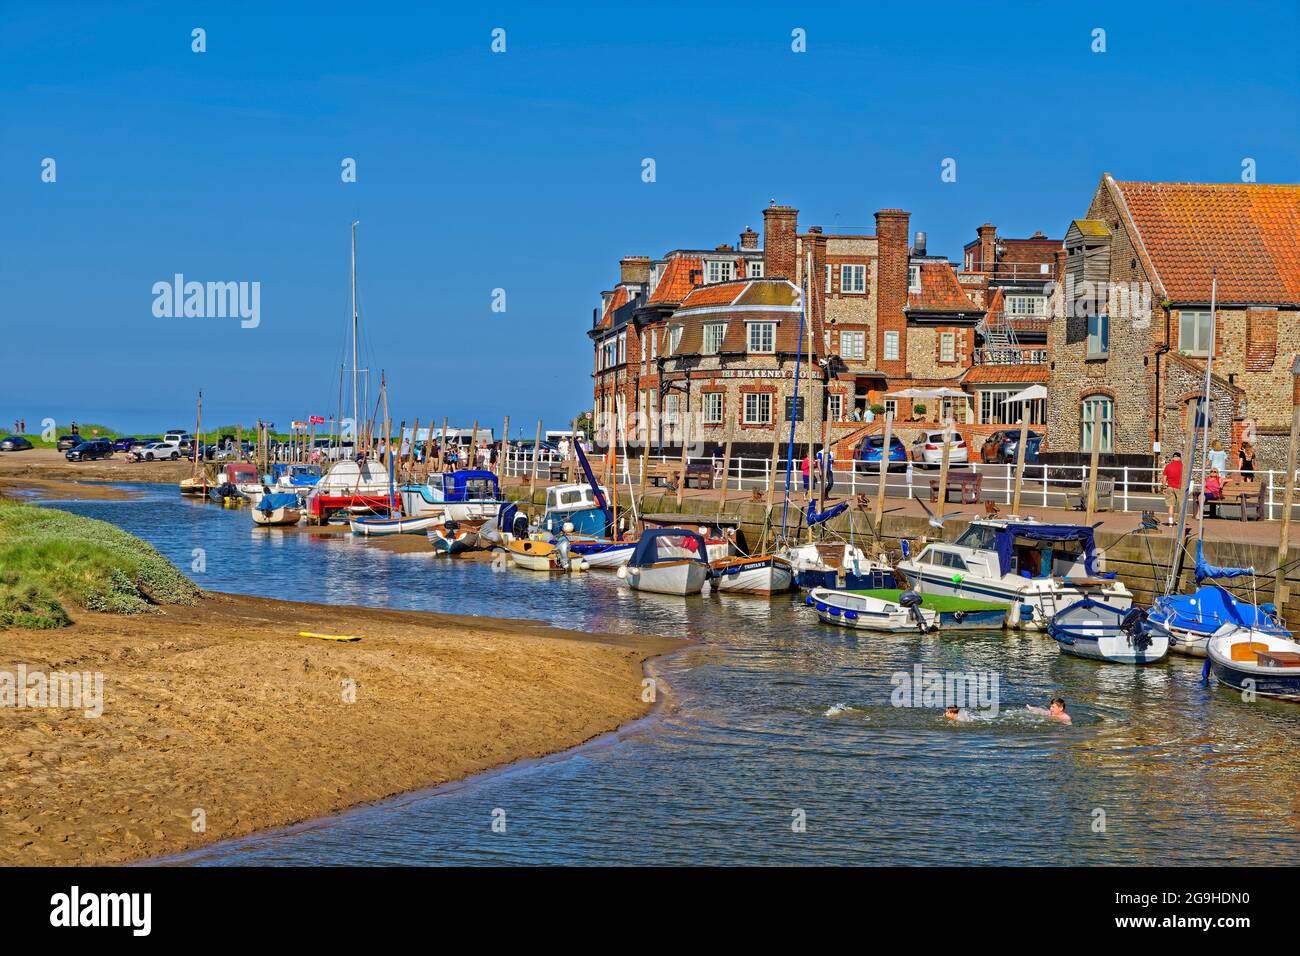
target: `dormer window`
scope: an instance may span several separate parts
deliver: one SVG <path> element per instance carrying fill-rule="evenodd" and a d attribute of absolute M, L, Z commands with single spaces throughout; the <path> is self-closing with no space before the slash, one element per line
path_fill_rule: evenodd
<path fill-rule="evenodd" d="M 678 325 L 670 328 L 668 332 L 665 354 L 670 356 L 676 354 L 682 335 L 682 326 Z"/>
<path fill-rule="evenodd" d="M 714 283 L 730 281 L 733 275 L 733 263 L 729 260 L 709 260 L 706 264 L 707 274 L 707 283 Z"/>
<path fill-rule="evenodd" d="M 703 328 L 703 354 L 717 354 L 721 349 L 725 335 L 726 323 L 706 323 Z"/>
<path fill-rule="evenodd" d="M 751 353 L 770 354 L 775 353 L 775 336 L 776 322 L 748 322 L 747 327 L 747 351 Z"/>
<path fill-rule="evenodd" d="M 762 277 L 764 273 L 762 260 L 755 259 L 748 262 L 748 277 L 753 278 Z"/>
<path fill-rule="evenodd" d="M 908 280 L 908 292 L 920 292 L 922 287 L 921 284 L 921 266 L 918 264 L 909 265 Z"/>
<path fill-rule="evenodd" d="M 1006 314 L 1012 316 L 1023 316 L 1042 317 L 1046 315 L 1045 306 L 1045 297 L 1037 295 L 1007 295 L 1006 300 Z"/>

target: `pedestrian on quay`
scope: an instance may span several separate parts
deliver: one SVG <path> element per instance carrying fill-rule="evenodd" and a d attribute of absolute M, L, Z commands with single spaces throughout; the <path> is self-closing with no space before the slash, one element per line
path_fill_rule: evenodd
<path fill-rule="evenodd" d="M 809 457 L 806 453 L 800 464 L 802 476 L 803 490 L 806 495 L 810 489 L 810 474 L 811 470 Z"/>
<path fill-rule="evenodd" d="M 1208 457 L 1211 468 L 1216 469 L 1222 474 L 1226 473 L 1227 467 L 1228 453 L 1220 440 L 1217 439 L 1212 442 Z"/>
<path fill-rule="evenodd" d="M 20 434 L 26 434 L 26 429 L 25 418 L 20 420 Z"/>
<path fill-rule="evenodd" d="M 834 486 L 833 453 L 828 449 L 824 451 L 824 470 L 825 496 L 828 498 L 832 495 Z"/>
<path fill-rule="evenodd" d="M 1171 526 L 1175 524 L 1174 512 L 1181 508 L 1183 489 L 1183 464 L 1180 452 L 1174 452 L 1163 470 L 1162 475 L 1164 486 L 1164 495 L 1167 507 L 1167 518 L 1165 523 Z"/>
<path fill-rule="evenodd" d="M 1243 440 L 1240 446 L 1238 454 L 1239 458 L 1239 470 L 1243 478 L 1249 481 L 1253 481 L 1255 472 L 1255 451 L 1252 444 L 1248 441 Z"/>

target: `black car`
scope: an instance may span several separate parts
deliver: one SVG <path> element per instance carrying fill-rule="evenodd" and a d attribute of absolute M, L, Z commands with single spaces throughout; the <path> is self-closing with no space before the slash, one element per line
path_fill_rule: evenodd
<path fill-rule="evenodd" d="M 113 454 L 113 447 L 112 442 L 106 439 L 93 439 L 87 441 L 83 441 L 67 450 L 64 457 L 69 461 L 82 461 L 111 458 Z"/>
<path fill-rule="evenodd" d="M 66 434 L 58 437 L 56 444 L 57 450 L 64 451 L 71 449 L 83 441 L 83 437 L 79 434 Z"/>
<path fill-rule="evenodd" d="M 32 443 L 25 436 L 11 435 L 0 440 L 0 451 L 14 451 L 29 450 L 33 448 Z"/>

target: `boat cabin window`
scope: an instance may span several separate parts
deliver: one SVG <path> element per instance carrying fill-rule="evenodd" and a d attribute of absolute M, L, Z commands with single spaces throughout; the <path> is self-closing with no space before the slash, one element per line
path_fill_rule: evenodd
<path fill-rule="evenodd" d="M 930 563 L 936 565 L 961 571 L 967 570 L 967 567 L 963 559 L 958 555 L 952 552 L 937 549 L 931 551 L 930 558 Z"/>
<path fill-rule="evenodd" d="M 1052 542 L 1036 541 L 1016 538 L 1012 550 L 1012 572 L 1022 577 L 1039 578 L 1054 576 L 1067 576 L 1078 573 L 1083 563 L 1084 557 L 1080 544 L 1073 542 Z"/>
<path fill-rule="evenodd" d="M 982 525 L 970 525 L 955 542 L 958 546 L 981 550 L 996 550 L 996 528 Z"/>
<path fill-rule="evenodd" d="M 492 499 L 495 493 L 491 481 L 486 479 L 473 479 L 465 481 L 465 495 L 467 499 L 475 500 L 483 500 Z"/>

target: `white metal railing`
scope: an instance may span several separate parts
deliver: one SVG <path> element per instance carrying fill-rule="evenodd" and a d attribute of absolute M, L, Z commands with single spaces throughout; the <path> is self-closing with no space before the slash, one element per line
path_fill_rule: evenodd
<path fill-rule="evenodd" d="M 1082 509 L 1090 469 L 1088 465 L 1026 464 L 1021 489 L 1022 503 L 1030 507 Z M 1101 480 L 1113 482 L 1110 509 L 1123 512 L 1166 511 L 1161 469 L 1130 466 L 1101 466 Z M 728 491 L 770 491 L 774 475 L 777 495 L 785 486 L 785 459 L 779 459 L 774 470 L 768 458 L 732 456 L 726 482 Z M 1014 498 L 1015 464 L 973 462 L 950 464 L 950 477 L 972 473 L 980 476 L 980 500 L 1009 505 Z M 878 490 L 880 462 L 835 460 L 830 499 L 862 494 L 874 496 Z M 893 461 L 886 477 L 886 497 L 910 499 L 930 495 L 930 480 L 938 481 L 940 468 Z M 624 488 L 642 484 L 642 465 L 680 465 L 683 456 L 664 452 L 643 457 L 618 456 L 617 483 Z M 1263 508 L 1269 520 L 1280 518 L 1285 472 L 1277 470 L 1256 470 L 1254 480 L 1267 482 Z M 544 450 L 538 460 L 537 481 L 547 482 L 572 473 L 582 481 L 581 470 L 560 455 Z M 507 478 L 530 480 L 534 456 L 529 449 L 510 449 L 498 473 Z M 723 457 L 687 456 L 686 463 L 696 466 L 696 474 L 689 475 L 688 485 L 696 484 L 701 462 L 708 465 L 709 484 L 716 492 L 722 477 Z M 792 491 L 803 493 L 802 456 L 796 456 L 790 482 Z M 604 457 L 594 453 L 589 461 L 599 480 L 611 482 Z M 815 464 L 809 477 L 809 490 L 819 489 Z M 663 487 L 662 480 L 650 475 L 646 487 Z M 1240 477 L 1243 473 L 1229 469 L 1222 478 Z M 1204 487 L 1198 470 L 1196 487 Z"/>

